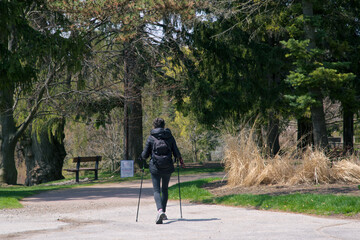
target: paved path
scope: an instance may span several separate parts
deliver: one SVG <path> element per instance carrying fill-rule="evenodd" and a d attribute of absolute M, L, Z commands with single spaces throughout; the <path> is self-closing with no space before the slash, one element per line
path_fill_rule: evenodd
<path fill-rule="evenodd" d="M 163 240 L 192 239 L 196 240 L 211 239 L 225 240 L 232 239 L 287 239 L 360 239 L 360 221 L 318 217 L 296 214 L 254 210 L 243 208 L 183 203 L 183 219 L 180 219 L 179 205 L 177 201 L 170 201 L 167 212 L 169 219 L 162 225 L 155 225 L 156 212 L 150 180 L 144 182 L 138 222 L 135 222 L 140 182 L 138 181 L 114 184 L 108 184 L 42 193 L 26 199 L 22 202 L 25 207 L 21 209 L 0 210 L 0 239 L 31 239 L 35 240 L 50 239 L 88 239 L 104 240 L 108 239 L 127 240 Z M 177 179 L 175 174 L 171 179 L 171 184 L 176 183 Z M 184 181 L 193 179 L 193 177 L 181 177 Z"/>

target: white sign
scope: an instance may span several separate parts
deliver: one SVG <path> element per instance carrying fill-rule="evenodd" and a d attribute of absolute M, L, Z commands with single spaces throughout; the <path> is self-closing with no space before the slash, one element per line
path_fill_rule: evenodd
<path fill-rule="evenodd" d="M 121 178 L 129 177 L 133 177 L 134 175 L 134 160 L 121 160 L 120 172 Z"/>

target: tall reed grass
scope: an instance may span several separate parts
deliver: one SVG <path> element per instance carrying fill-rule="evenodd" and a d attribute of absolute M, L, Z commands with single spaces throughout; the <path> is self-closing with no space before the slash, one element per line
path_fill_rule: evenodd
<path fill-rule="evenodd" d="M 251 186 L 263 184 L 283 184 L 287 185 L 306 184 L 322 184 L 338 182 L 343 182 L 360 183 L 360 165 L 358 160 L 353 156 L 341 161 L 332 163 L 330 159 L 321 151 L 309 148 L 302 152 L 299 152 L 294 144 L 283 147 L 279 154 L 272 158 L 269 157 L 261 150 L 265 148 L 258 144 L 254 128 L 244 128 L 237 137 L 228 137 L 226 142 L 224 162 L 226 171 L 228 175 L 228 185 L 233 186 Z"/>

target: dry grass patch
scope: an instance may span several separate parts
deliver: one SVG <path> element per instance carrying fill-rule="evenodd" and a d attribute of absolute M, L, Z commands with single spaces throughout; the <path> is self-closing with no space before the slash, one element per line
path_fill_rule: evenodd
<path fill-rule="evenodd" d="M 295 172 L 294 176 L 290 179 L 288 183 L 292 185 L 305 183 L 306 184 L 314 183 L 316 184 L 323 183 L 327 183 L 331 182 L 331 161 L 323 152 L 319 151 L 314 151 L 309 147 L 301 156 L 301 164 L 297 166 Z"/>
<path fill-rule="evenodd" d="M 295 145 L 282 150 L 282 154 L 271 158 L 265 156 L 256 141 L 256 137 L 253 129 L 245 129 L 240 132 L 239 137 L 228 137 L 226 143 L 224 163 L 225 163 L 225 169 L 228 175 L 228 186 L 256 186 L 262 184 L 286 184 L 290 185 L 305 184 L 323 184 L 339 182 L 356 183 L 360 183 L 360 163 L 353 157 L 332 164 L 329 158 L 321 151 L 309 148 L 302 153 L 299 153 Z"/>
<path fill-rule="evenodd" d="M 360 166 L 358 161 L 356 161 L 349 159 L 351 160 L 343 160 L 334 164 L 332 168 L 332 178 L 336 181 L 338 181 L 350 183 L 360 183 Z"/>

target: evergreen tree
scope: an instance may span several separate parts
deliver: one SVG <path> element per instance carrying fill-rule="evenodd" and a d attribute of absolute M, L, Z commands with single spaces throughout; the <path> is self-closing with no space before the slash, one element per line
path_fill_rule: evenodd
<path fill-rule="evenodd" d="M 65 12 L 78 24 L 73 27 L 78 27 L 86 31 L 92 31 L 94 34 L 94 42 L 98 42 L 105 39 L 108 43 L 105 50 L 116 54 L 117 66 L 123 68 L 120 75 L 123 81 L 124 87 L 124 158 L 137 160 L 142 150 L 142 88 L 145 82 L 150 81 L 149 72 L 154 71 L 162 53 L 159 47 L 163 37 L 163 32 L 158 29 L 168 28 L 167 24 L 163 22 L 164 16 L 180 14 L 185 15 L 189 15 L 193 14 L 194 1 L 175 1 L 171 0 L 159 1 L 129 1 L 107 0 L 99 2 L 95 1 L 67 2 L 51 0 L 52 6 Z"/>
<path fill-rule="evenodd" d="M 328 144 L 325 117 L 323 106 L 323 99 L 328 96 L 334 97 L 334 93 L 338 91 L 338 89 L 345 88 L 347 84 L 353 80 L 355 76 L 353 73 L 347 73 L 346 68 L 340 69 L 346 65 L 341 59 L 332 54 L 331 43 L 333 39 L 329 38 L 334 30 L 331 26 L 330 22 L 335 20 L 327 17 L 331 8 L 322 1 L 315 1 L 315 5 L 310 1 L 303 0 L 301 4 L 302 12 L 295 13 L 294 17 L 302 19 L 304 31 L 301 31 L 301 25 L 293 28 L 293 38 L 283 43 L 290 51 L 290 55 L 294 60 L 295 70 L 290 72 L 287 78 L 287 82 L 294 88 L 295 94 L 291 96 L 295 101 L 299 107 L 303 109 L 310 108 L 313 130 L 314 144 L 316 147 L 325 148 Z M 342 7 L 338 6 L 339 10 Z"/>
<path fill-rule="evenodd" d="M 315 146 L 323 148 L 328 144 L 323 102 L 325 97 L 349 103 L 344 109 L 349 109 L 349 105 L 353 105 L 355 95 L 350 86 L 356 85 L 355 76 L 348 67 L 347 58 L 357 59 L 349 52 L 351 48 L 345 40 L 341 41 L 338 36 L 344 38 L 339 26 L 340 22 L 347 27 L 347 36 L 358 36 L 358 20 L 352 17 L 359 7 L 354 1 L 341 2 L 337 1 L 270 1 L 216 1 L 194 29 L 190 43 L 196 60 L 189 68 L 189 81 L 185 82 L 191 99 L 190 107 L 202 122 L 212 123 L 222 118 L 232 117 L 236 119 L 243 118 L 249 114 L 260 113 L 268 122 L 268 144 L 273 155 L 277 151 L 278 121 L 281 117 L 294 116 L 298 118 L 300 137 L 305 135 L 309 143 L 313 137 Z M 311 128 L 303 119 L 311 115 Z M 282 43 L 289 51 L 287 55 Z M 314 134 L 306 134 L 310 129 Z M 285 55 L 291 61 L 285 60 Z M 293 67 L 287 63 L 293 63 Z"/>
<path fill-rule="evenodd" d="M 62 37 L 62 33 L 59 29 L 66 29 L 64 19 L 61 14 L 57 15 L 48 9 L 45 1 L 2 1 L 0 5 L 1 19 L 0 26 L 2 33 L 0 40 L 0 114 L 1 136 L 0 163 L 0 182 L 4 182 L 10 184 L 15 184 L 17 180 L 17 173 L 14 158 L 14 152 L 16 144 L 34 118 L 40 106 L 43 101 L 43 97 L 50 84 L 55 81 L 57 73 L 62 70 L 66 62 L 66 58 L 71 58 L 76 59 L 69 49 L 74 46 L 71 38 L 66 39 Z M 14 114 L 19 104 L 19 100 L 20 96 L 32 96 L 31 101 L 31 109 L 20 118 L 16 119 Z M 42 67 L 46 64 L 46 68 Z"/>
<path fill-rule="evenodd" d="M 207 20 L 201 20 L 195 27 L 191 37 L 190 45 L 194 60 L 192 68 L 188 67 L 189 79 L 185 83 L 191 100 L 190 104 L 183 104 L 182 107 L 194 111 L 201 122 L 211 125 L 227 118 L 232 118 L 238 123 L 255 116 L 260 115 L 263 122 L 268 124 L 267 131 L 267 142 L 270 154 L 276 154 L 280 148 L 278 139 L 281 115 L 285 114 L 286 110 L 282 95 L 285 90 L 284 77 L 289 68 L 284 56 L 285 52 L 279 41 L 287 38 L 285 27 L 284 27 L 288 13 L 284 10 L 261 14 L 262 4 L 252 6 L 259 10 L 259 14 L 249 14 L 243 11 L 236 11 L 228 17 L 220 11 L 221 15 Z M 242 6 L 242 1 L 230 1 L 234 8 Z M 212 11 L 207 15 L 212 17 Z"/>

